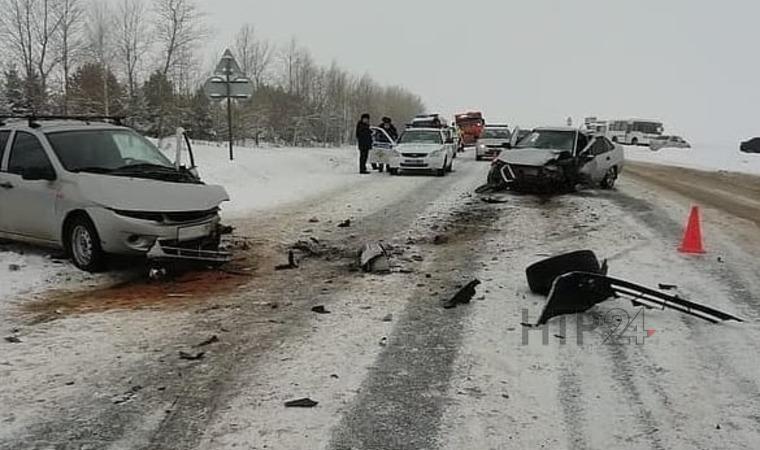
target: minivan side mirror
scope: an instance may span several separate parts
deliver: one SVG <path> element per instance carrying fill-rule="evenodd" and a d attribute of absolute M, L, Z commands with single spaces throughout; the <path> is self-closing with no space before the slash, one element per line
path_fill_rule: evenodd
<path fill-rule="evenodd" d="M 22 175 L 22 179 L 29 181 L 40 181 L 38 180 L 53 181 L 57 179 L 55 171 L 51 168 L 28 168 L 23 171 Z"/>

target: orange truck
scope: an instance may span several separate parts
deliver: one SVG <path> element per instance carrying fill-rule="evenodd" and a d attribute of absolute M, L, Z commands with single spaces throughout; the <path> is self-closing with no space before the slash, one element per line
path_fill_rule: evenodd
<path fill-rule="evenodd" d="M 458 114 L 455 117 L 456 124 L 461 131 L 463 143 L 466 146 L 474 146 L 480 137 L 484 127 L 485 121 L 481 112 L 466 112 L 468 113 Z"/>

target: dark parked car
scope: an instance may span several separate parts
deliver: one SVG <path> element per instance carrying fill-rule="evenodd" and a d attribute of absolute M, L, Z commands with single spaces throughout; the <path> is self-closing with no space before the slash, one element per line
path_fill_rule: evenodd
<path fill-rule="evenodd" d="M 741 152 L 748 153 L 760 153 L 760 137 L 756 137 L 741 143 L 740 148 Z"/>

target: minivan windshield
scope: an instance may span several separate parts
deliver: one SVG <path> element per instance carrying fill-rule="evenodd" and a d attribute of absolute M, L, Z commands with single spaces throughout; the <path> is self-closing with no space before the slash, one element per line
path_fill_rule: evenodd
<path fill-rule="evenodd" d="M 169 159 L 149 141 L 134 131 L 123 129 L 102 129 L 100 130 L 84 130 L 53 132 L 47 134 L 48 139 L 57 157 L 66 170 L 73 172 L 86 172 L 107 173 L 131 168 L 146 167 L 161 169 L 174 169 L 173 165 Z"/>
<path fill-rule="evenodd" d="M 572 152 L 575 144 L 576 131 L 552 130 L 535 130 L 521 140 L 514 148 L 525 148 L 548 149 L 566 151 Z"/>
<path fill-rule="evenodd" d="M 403 133 L 399 140 L 399 144 L 409 144 L 413 143 L 418 144 L 442 144 L 443 142 L 440 131 L 431 130 L 408 130 Z"/>

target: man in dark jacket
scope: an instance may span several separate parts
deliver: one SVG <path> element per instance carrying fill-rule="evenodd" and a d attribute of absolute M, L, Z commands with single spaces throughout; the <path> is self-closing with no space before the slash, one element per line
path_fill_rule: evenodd
<path fill-rule="evenodd" d="M 383 117 L 382 122 L 380 125 L 380 128 L 384 129 L 393 140 L 396 141 L 398 140 L 398 132 L 392 121 L 391 117 Z"/>
<path fill-rule="evenodd" d="M 356 136 L 359 152 L 359 166 L 361 174 L 368 174 L 369 172 L 366 167 L 367 159 L 368 161 L 369 152 L 372 148 L 372 133 L 370 125 L 370 115 L 365 113 L 362 116 L 356 127 Z"/>

